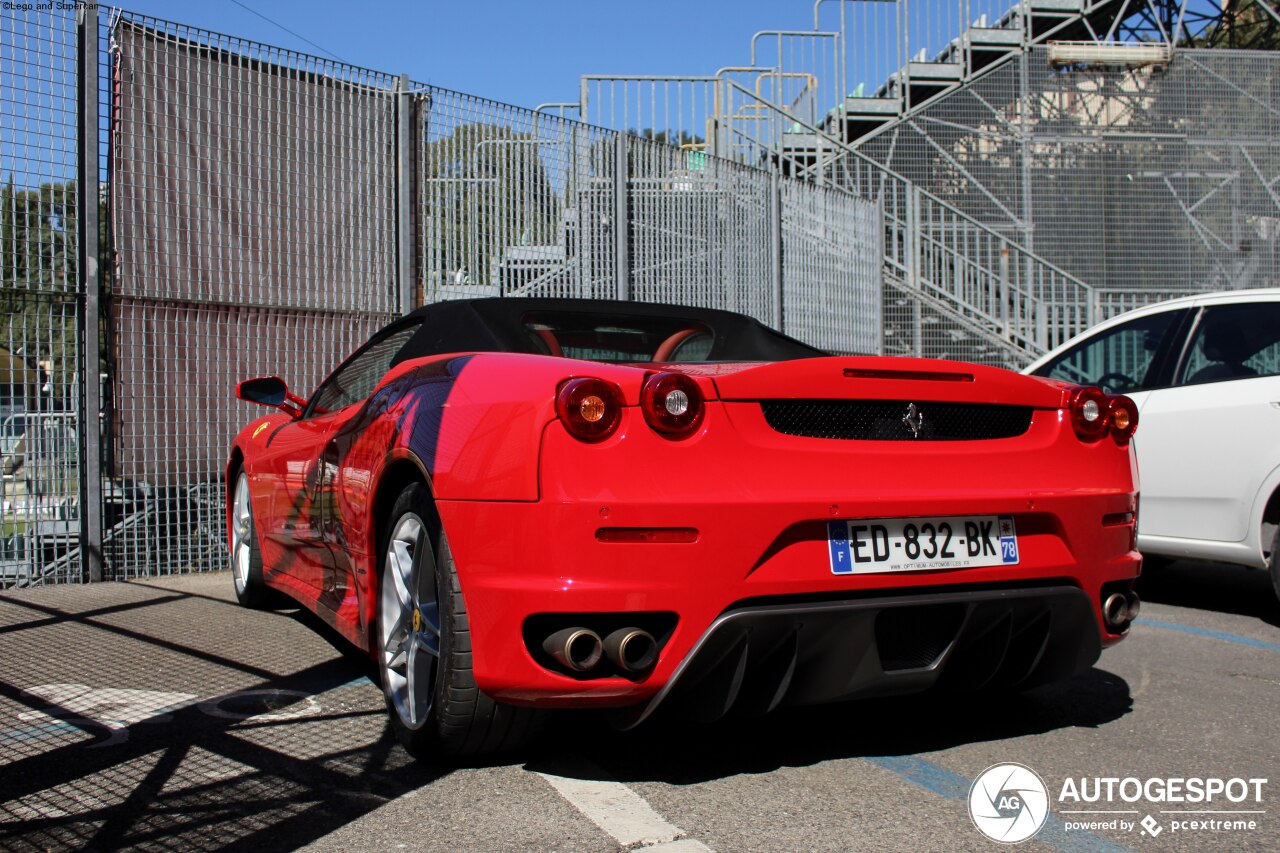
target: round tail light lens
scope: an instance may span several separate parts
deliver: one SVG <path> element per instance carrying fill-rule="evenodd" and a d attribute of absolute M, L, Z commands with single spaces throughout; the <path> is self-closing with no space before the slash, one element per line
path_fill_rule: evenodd
<path fill-rule="evenodd" d="M 1097 387 L 1081 387 L 1073 394 L 1070 405 L 1071 420 L 1076 433 L 1082 440 L 1092 442 L 1100 439 L 1108 432 L 1109 398 Z"/>
<path fill-rule="evenodd" d="M 1125 396 L 1110 397 L 1108 408 L 1108 419 L 1112 436 L 1117 443 L 1123 445 L 1129 442 L 1133 435 L 1138 423 L 1138 412 L 1136 404 L 1129 398 Z"/>
<path fill-rule="evenodd" d="M 617 386 L 604 380 L 593 378 L 577 378 L 566 381 L 561 385 L 556 398 L 556 410 L 559 418 L 570 433 L 580 440 L 592 442 L 604 440 L 615 432 L 621 420 L 622 396 Z"/>
<path fill-rule="evenodd" d="M 641 392 L 641 407 L 646 420 L 654 430 L 671 437 L 682 437 L 695 431 L 701 423 L 705 410 L 704 398 L 696 382 L 684 373 L 661 372 L 650 375 L 646 380 Z"/>

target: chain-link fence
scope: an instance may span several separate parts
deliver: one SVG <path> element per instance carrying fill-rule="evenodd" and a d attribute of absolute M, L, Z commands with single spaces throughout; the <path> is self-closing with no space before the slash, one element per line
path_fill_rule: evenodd
<path fill-rule="evenodd" d="M 0 11 L 0 165 L 0 586 L 27 581 L 34 576 L 54 581 L 78 580 L 84 571 L 79 554 L 80 456 L 83 292 L 77 223 L 81 215 L 77 178 L 79 111 L 75 20 L 65 13 L 44 6 L 21 13 Z"/>
<path fill-rule="evenodd" d="M 730 308 L 839 353 L 880 349 L 881 226 L 877 204 L 689 150 L 293 52 L 112 9 L 53 10 L 29 11 L 16 4 L 0 11 L 0 69 L 4 74 L 0 159 L 5 173 L 0 293 L 7 325 L 0 335 L 0 465 L 4 470 L 0 586 L 129 577 L 220 568 L 225 550 L 222 469 L 231 436 L 258 412 L 233 398 L 236 380 L 278 373 L 304 394 L 376 328 L 404 310 L 441 299 L 533 295 L 623 298 Z"/>
<path fill-rule="evenodd" d="M 1273 52 L 1177 49 L 1167 67 L 1052 67 L 1045 48 L 1036 48 L 858 145 L 858 150 L 1096 288 L 1099 317 L 1175 293 L 1280 285 L 1280 150 L 1280 54 Z"/>
<path fill-rule="evenodd" d="M 339 360 L 400 311 L 395 290 L 395 114 L 390 93 L 395 77 L 125 13 L 110 20 L 112 103 L 110 126 L 110 217 L 114 271 L 108 315 L 112 414 L 108 498 L 119 496 L 119 518 L 105 518 L 104 557 L 109 577 L 221 567 L 224 552 L 220 478 L 231 435 L 258 412 L 232 396 L 236 380 L 280 372 L 301 389 L 313 388 Z"/>
<path fill-rule="evenodd" d="M 836 352 L 878 351 L 880 255 L 876 204 L 847 197 L 836 211 L 825 190 L 701 152 L 437 88 L 410 86 L 424 133 L 417 149 L 420 274 L 425 301 L 476 296 L 569 296 L 627 299 L 697 305 L 739 311 Z M 780 262 L 815 236 L 844 262 L 804 267 Z M 800 295 L 803 289 L 848 289 L 845 312 L 832 311 L 836 300 L 810 301 Z"/>

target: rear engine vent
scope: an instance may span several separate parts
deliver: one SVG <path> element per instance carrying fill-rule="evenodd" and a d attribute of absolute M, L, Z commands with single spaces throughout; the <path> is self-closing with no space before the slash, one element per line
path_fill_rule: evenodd
<path fill-rule="evenodd" d="M 1029 429 L 1032 413 L 1031 407 L 936 402 L 843 400 L 770 400 L 761 402 L 765 419 L 774 430 L 788 435 L 849 440 L 902 440 L 955 441 L 1009 438 L 1023 434 Z"/>
<path fill-rule="evenodd" d="M 878 614 L 875 623 L 875 634 L 882 669 L 887 672 L 925 668 L 931 666 L 947 648 L 956 636 L 964 620 L 965 610 L 959 603 L 889 608 Z"/>

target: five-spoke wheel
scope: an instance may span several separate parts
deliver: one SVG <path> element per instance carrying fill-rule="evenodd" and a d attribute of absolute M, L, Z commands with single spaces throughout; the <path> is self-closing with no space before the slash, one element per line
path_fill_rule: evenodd
<path fill-rule="evenodd" d="M 393 732 L 410 753 L 420 757 L 462 756 L 491 752 L 515 745 L 536 728 L 537 715 L 530 710 L 496 703 L 477 688 L 472 669 L 472 638 L 465 602 L 447 536 L 438 518 L 431 494 L 422 482 L 405 486 L 386 517 L 383 529 L 378 617 L 375 624 L 379 667 Z"/>
<path fill-rule="evenodd" d="M 230 546 L 230 563 L 237 600 L 246 607 L 263 608 L 269 606 L 271 595 L 263 580 L 262 561 L 255 529 L 250 500 L 248 476 L 242 470 L 236 478 L 231 504 L 229 540 Z"/>
<path fill-rule="evenodd" d="M 406 729 L 417 731 L 425 724 L 432 708 L 441 637 L 440 609 L 436 586 L 436 569 L 432 543 L 425 522 L 417 512 L 409 508 L 396 518 L 384 554 L 378 623 L 382 674 L 389 705 Z"/>

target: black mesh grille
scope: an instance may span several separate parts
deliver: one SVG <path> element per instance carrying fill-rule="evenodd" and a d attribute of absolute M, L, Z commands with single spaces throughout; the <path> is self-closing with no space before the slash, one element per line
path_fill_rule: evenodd
<path fill-rule="evenodd" d="M 1006 438 L 1024 434 L 1030 426 L 1032 411 L 1030 407 L 953 403 L 897 401 L 770 400 L 761 403 L 764 415 L 771 428 L 784 434 L 809 437 L 855 440 L 905 440 L 952 441 Z"/>

